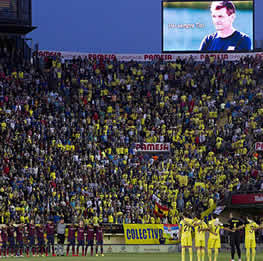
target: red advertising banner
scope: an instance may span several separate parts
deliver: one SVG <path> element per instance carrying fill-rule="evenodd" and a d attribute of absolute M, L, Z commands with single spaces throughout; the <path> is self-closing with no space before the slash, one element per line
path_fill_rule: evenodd
<path fill-rule="evenodd" d="M 259 194 L 241 194 L 233 195 L 231 201 L 232 205 L 251 204 L 262 204 L 263 202 L 263 193 Z"/>

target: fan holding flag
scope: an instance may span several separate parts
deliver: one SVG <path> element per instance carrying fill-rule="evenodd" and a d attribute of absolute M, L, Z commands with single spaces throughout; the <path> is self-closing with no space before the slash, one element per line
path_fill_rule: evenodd
<path fill-rule="evenodd" d="M 159 204 L 160 203 L 155 202 L 154 214 L 159 217 L 161 218 L 166 217 L 168 216 L 169 208 L 167 206 Z"/>

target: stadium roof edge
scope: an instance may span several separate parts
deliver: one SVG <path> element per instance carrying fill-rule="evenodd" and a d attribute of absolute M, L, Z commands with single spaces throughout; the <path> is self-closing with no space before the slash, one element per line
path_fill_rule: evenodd
<path fill-rule="evenodd" d="M 11 34 L 24 35 L 29 33 L 36 29 L 38 27 L 33 26 L 29 26 L 13 24 L 1 24 L 0 27 L 0 33 Z"/>

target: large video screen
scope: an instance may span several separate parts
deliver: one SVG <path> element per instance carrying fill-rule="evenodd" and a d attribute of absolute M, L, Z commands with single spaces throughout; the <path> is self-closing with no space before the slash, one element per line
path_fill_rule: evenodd
<path fill-rule="evenodd" d="M 195 1 L 168 1 L 162 2 L 162 46 L 163 52 L 180 52 L 184 51 L 217 52 L 243 52 L 252 51 L 254 47 L 254 4 L 253 0 L 247 1 Z"/>

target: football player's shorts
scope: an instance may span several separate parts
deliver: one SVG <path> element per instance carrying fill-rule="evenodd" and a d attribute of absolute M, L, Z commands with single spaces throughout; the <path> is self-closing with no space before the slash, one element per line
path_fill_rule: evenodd
<path fill-rule="evenodd" d="M 192 238 L 190 237 L 182 237 L 181 240 L 181 246 L 184 247 L 188 247 L 192 246 Z"/>
<path fill-rule="evenodd" d="M 216 239 L 209 239 L 208 242 L 208 249 L 215 248 L 213 249 L 217 249 L 221 248 L 221 243 L 220 238 Z"/>
<path fill-rule="evenodd" d="M 200 239 L 196 239 L 195 242 L 195 247 L 205 247 L 205 240 L 201 239 L 200 241 Z"/>
<path fill-rule="evenodd" d="M 245 248 L 256 248 L 256 243 L 255 239 L 245 239 Z"/>

